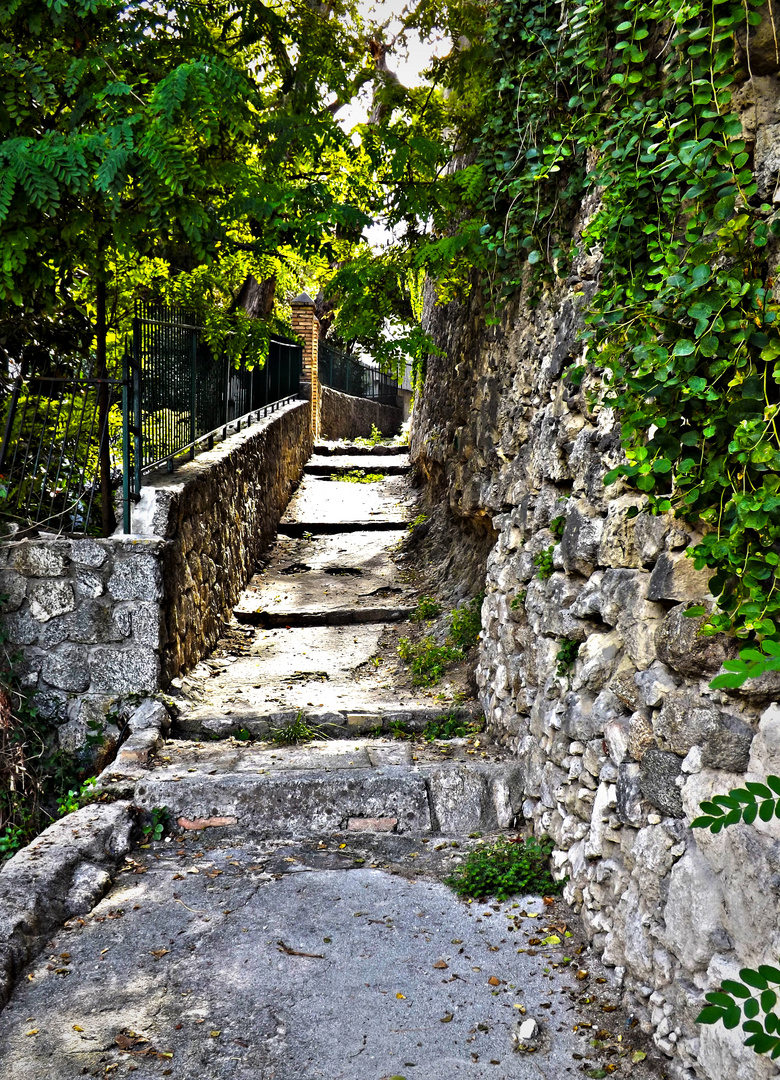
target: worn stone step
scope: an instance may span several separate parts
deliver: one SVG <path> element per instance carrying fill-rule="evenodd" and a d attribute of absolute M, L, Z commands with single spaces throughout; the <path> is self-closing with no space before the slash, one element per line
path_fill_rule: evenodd
<path fill-rule="evenodd" d="M 385 527 L 403 527 L 414 516 L 408 479 L 402 476 L 387 476 L 383 480 L 368 484 L 345 483 L 318 476 L 306 476 L 290 502 L 280 524 L 280 531 L 286 531 L 289 525 L 304 525 L 310 532 L 321 531 L 336 532 L 332 525 L 337 525 L 347 531 L 355 531 L 355 523 L 363 523 L 358 528 L 373 528 L 375 522 L 389 523 Z"/>
<path fill-rule="evenodd" d="M 360 446 L 353 443 L 335 442 L 317 442 L 314 447 L 314 454 L 321 456 L 325 455 L 332 456 L 380 457 L 385 456 L 409 456 L 409 446 L 393 445 Z"/>
<path fill-rule="evenodd" d="M 304 473 L 310 475 L 329 476 L 334 473 L 341 473 L 357 469 L 362 469 L 369 473 L 381 473 L 385 475 L 401 475 L 409 471 L 409 461 L 408 456 L 395 455 L 373 456 L 368 461 L 363 457 L 345 454 L 341 455 L 316 455 L 311 458 L 304 468 Z"/>
<path fill-rule="evenodd" d="M 393 531 L 402 528 L 408 528 L 412 519 L 410 514 L 400 514 L 394 518 L 387 520 L 378 518 L 363 518 L 347 522 L 323 522 L 318 520 L 284 521 L 279 524 L 278 533 L 282 536 L 297 538 L 303 538 L 308 534 L 315 536 L 343 534 L 355 532 L 380 531 Z"/>
<path fill-rule="evenodd" d="M 331 830 L 389 831 L 421 835 L 445 834 L 455 836 L 512 827 L 520 813 L 523 795 L 523 768 L 515 761 L 502 760 L 472 747 L 470 760 L 464 739 L 453 749 L 444 744 L 414 744 L 384 740 L 336 740 L 284 748 L 266 744 L 203 744 L 169 741 L 135 777 L 133 800 L 147 809 L 165 806 L 182 827 L 202 822 L 235 826 L 258 835 L 313 836 Z M 122 780 L 113 781 L 110 772 L 101 779 L 106 791 Z"/>
<path fill-rule="evenodd" d="M 335 626 L 395 622 L 409 618 L 416 608 L 412 606 L 395 607 L 379 606 L 360 608 L 326 608 L 319 610 L 267 610 L 242 602 L 233 609 L 233 614 L 239 623 L 267 628 L 284 627 Z"/>
<path fill-rule="evenodd" d="M 352 706 L 339 711 L 316 711 L 310 707 L 304 709 L 269 707 L 264 710 L 253 705 L 237 706 L 228 713 L 216 707 L 201 706 L 182 711 L 174 725 L 174 733 L 181 738 L 229 739 L 238 732 L 247 733 L 254 739 L 265 739 L 275 729 L 289 724 L 302 712 L 308 724 L 321 728 L 332 739 L 354 738 L 368 733 L 392 735 L 396 726 L 401 725 L 408 733 L 421 733 L 428 723 L 442 717 L 442 708 L 429 706 L 400 707 L 389 700 L 380 708 L 375 700 L 356 700 Z M 446 713 L 468 722 L 474 718 L 470 710 L 449 708 Z"/>

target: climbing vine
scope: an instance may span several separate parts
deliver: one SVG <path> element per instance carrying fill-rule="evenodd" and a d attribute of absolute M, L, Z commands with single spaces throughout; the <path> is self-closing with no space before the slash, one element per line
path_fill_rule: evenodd
<path fill-rule="evenodd" d="M 584 361 L 590 366 L 592 393 L 619 411 L 627 462 L 607 473 L 606 484 L 623 478 L 646 495 L 652 512 L 673 511 L 703 527 L 704 536 L 692 551 L 697 568 L 710 568 L 718 607 L 706 620 L 704 633 L 729 631 L 753 645 L 719 685 L 739 686 L 749 676 L 780 667 L 780 553 L 780 334 L 767 250 L 780 231 L 780 217 L 761 196 L 751 166 L 751 153 L 731 96 L 750 74 L 737 55 L 736 34 L 759 22 L 758 1 L 692 0 L 586 0 L 578 6 L 503 0 L 492 10 L 487 34 L 492 48 L 492 93 L 477 142 L 477 161 L 486 178 L 480 210 L 483 263 L 494 299 L 522 287 L 537 298 L 548 283 L 565 275 L 577 253 L 572 238 L 579 213 L 584 247 L 601 259 L 598 287 L 585 304 Z"/>

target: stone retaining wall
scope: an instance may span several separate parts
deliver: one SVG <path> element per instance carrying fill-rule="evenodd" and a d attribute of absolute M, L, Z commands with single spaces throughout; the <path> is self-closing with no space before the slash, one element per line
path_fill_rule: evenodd
<path fill-rule="evenodd" d="M 730 638 L 696 636 L 701 621 L 682 616 L 688 602 L 710 602 L 706 573 L 698 573 L 685 553 L 698 534 L 679 520 L 642 513 L 644 498 L 619 484 L 604 488 L 603 474 L 621 460 L 619 424 L 612 412 L 589 405 L 587 379 L 580 389 L 564 377 L 567 367 L 583 362 L 577 334 L 582 306 L 595 290 L 599 264 L 596 253 L 579 255 L 568 278 L 533 307 L 518 294 L 498 327 L 483 331 L 478 289 L 470 306 L 427 307 L 427 326 L 443 353 L 431 358 L 413 429 L 412 458 L 429 491 L 431 552 L 454 589 L 481 569 L 487 580 L 477 681 L 490 730 L 524 766 L 524 827 L 554 837 L 556 873 L 568 878 L 564 895 L 580 911 L 588 936 L 624 986 L 630 1008 L 669 1059 L 668 1075 L 676 1080 L 759 1080 L 778 1075 L 777 1066 L 742 1046 L 744 1033 L 694 1023 L 706 993 L 747 965 L 776 962 L 780 948 L 780 821 L 732 827 L 717 836 L 689 827 L 700 801 L 780 770 L 780 681 L 769 676 L 738 691 L 712 691 L 708 684 L 737 646 Z M 581 229 L 594 205 L 585 203 L 577 227 Z"/>
<path fill-rule="evenodd" d="M 335 440 L 371 436 L 372 423 L 386 436 L 398 435 L 403 419 L 403 408 L 384 405 L 362 398 L 346 394 L 321 385 L 320 390 L 321 412 L 321 421 L 320 428 L 323 438 Z"/>
<path fill-rule="evenodd" d="M 313 448 L 309 402 L 291 403 L 172 473 L 150 479 L 133 514 L 134 534 L 103 539 L 34 539 L 0 544 L 0 593 L 7 595 L 3 619 L 10 642 L 23 656 L 23 679 L 42 715 L 60 722 L 60 744 L 70 752 L 84 747 L 92 723 L 105 724 L 107 714 L 117 696 L 154 693 L 209 652 L 261 555 L 274 539 L 276 528 Z M 105 730 L 109 739 L 117 733 L 109 723 Z"/>

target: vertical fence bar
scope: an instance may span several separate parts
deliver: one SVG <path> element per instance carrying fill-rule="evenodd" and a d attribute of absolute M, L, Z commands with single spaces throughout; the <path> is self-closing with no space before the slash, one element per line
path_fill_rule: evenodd
<path fill-rule="evenodd" d="M 122 473 L 122 517 L 123 533 L 128 535 L 131 531 L 130 495 L 130 387 L 129 382 L 130 370 L 128 350 L 126 341 L 123 357 L 122 378 L 122 460 L 123 464 Z"/>

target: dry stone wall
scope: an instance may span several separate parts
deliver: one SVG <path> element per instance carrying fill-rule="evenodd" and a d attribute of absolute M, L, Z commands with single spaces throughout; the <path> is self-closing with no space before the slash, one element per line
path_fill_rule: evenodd
<path fill-rule="evenodd" d="M 6 596 L 2 619 L 12 648 L 21 653 L 23 681 L 41 715 L 58 723 L 60 746 L 71 753 L 83 749 L 96 724 L 105 728 L 107 751 L 120 732 L 107 718 L 118 696 L 155 693 L 209 652 L 262 553 L 274 539 L 279 520 L 311 454 L 313 442 L 309 402 L 299 401 L 287 406 L 177 470 L 149 481 L 133 514 L 133 535 L 98 539 L 38 538 L 0 544 L 0 593 Z"/>
<path fill-rule="evenodd" d="M 596 288 L 599 252 L 580 254 L 569 277 L 533 307 L 521 294 L 505 309 L 501 325 L 484 331 L 478 292 L 466 306 L 427 307 L 428 326 L 443 353 L 432 356 L 413 431 L 412 456 L 428 494 L 434 555 L 449 574 L 474 579 L 479 566 L 487 579 L 477 683 L 491 733 L 514 751 L 524 771 L 526 827 L 555 838 L 555 867 L 597 950 L 616 973 L 643 1028 L 669 1057 L 669 1075 L 677 1080 L 757 1080 L 778 1075 L 777 1066 L 743 1048 L 741 1032 L 694 1024 L 705 994 L 746 965 L 777 962 L 780 951 L 780 822 L 733 827 L 716 836 L 689 827 L 701 800 L 780 770 L 780 687 L 768 677 L 737 692 L 712 691 L 708 683 L 736 649 L 731 639 L 698 636 L 700 621 L 682 616 L 690 601 L 710 603 L 706 573 L 697 572 L 685 552 L 698 534 L 680 521 L 643 512 L 644 498 L 619 484 L 604 488 L 603 474 L 621 460 L 619 423 L 611 411 L 588 404 L 588 378 L 579 389 L 564 374 L 583 359 L 577 333 L 582 308 Z M 585 204 L 578 229 L 593 209 Z"/>
<path fill-rule="evenodd" d="M 320 389 L 320 429 L 324 438 L 333 440 L 370 437 L 373 424 L 386 436 L 393 436 L 399 432 L 403 419 L 403 409 L 342 393 L 321 384 Z"/>

